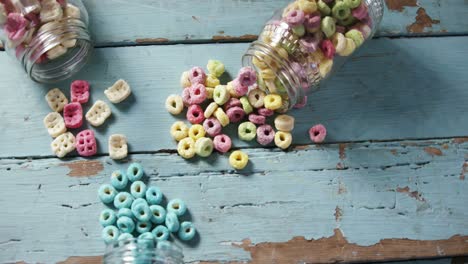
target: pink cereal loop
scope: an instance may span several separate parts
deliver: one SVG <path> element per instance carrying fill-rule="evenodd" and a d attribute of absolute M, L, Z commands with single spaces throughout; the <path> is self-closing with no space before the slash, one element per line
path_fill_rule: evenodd
<path fill-rule="evenodd" d="M 226 113 L 231 123 L 236 123 L 242 121 L 245 116 L 245 112 L 241 107 L 235 106 L 236 107 L 229 108 Z"/>
<path fill-rule="evenodd" d="M 236 106 L 241 107 L 242 105 L 239 99 L 237 98 L 231 97 L 224 105 L 224 109 L 226 112 L 229 108 L 234 107 Z"/>
<path fill-rule="evenodd" d="M 246 86 L 248 87 L 255 84 L 257 79 L 256 72 L 250 67 L 244 67 L 239 70 L 239 72 L 237 78 L 242 86 Z"/>
<path fill-rule="evenodd" d="M 243 85 L 241 81 L 237 78 L 232 82 L 235 93 L 239 96 L 243 96 L 243 95 L 247 94 L 248 90 L 248 86 Z"/>
<path fill-rule="evenodd" d="M 220 135 L 215 136 L 213 140 L 214 146 L 215 149 L 221 153 L 224 153 L 228 152 L 231 148 L 232 144 L 230 137 L 224 134 L 220 134 Z"/>
<path fill-rule="evenodd" d="M 316 143 L 320 143 L 323 142 L 327 134 L 326 127 L 321 124 L 317 124 L 309 129 L 309 135 L 311 140 Z"/>
<path fill-rule="evenodd" d="M 259 114 L 263 116 L 268 117 L 272 116 L 274 113 L 274 111 L 266 108 L 260 108 L 257 110 L 258 114 Z"/>
<path fill-rule="evenodd" d="M 22 14 L 16 13 L 10 13 L 8 15 L 6 23 L 4 27 L 5 32 L 10 40 L 15 41 L 21 40 L 23 38 L 26 33 L 29 22 L 28 20 L 24 18 Z"/>
<path fill-rule="evenodd" d="M 206 74 L 202 68 L 200 67 L 193 67 L 189 72 L 189 79 L 192 85 L 197 83 L 200 84 L 205 84 L 206 78 Z"/>
<path fill-rule="evenodd" d="M 202 84 L 196 83 L 187 88 L 190 95 L 191 101 L 190 105 L 191 104 L 200 104 L 204 102 L 207 97 L 207 91 L 204 85 Z"/>
<path fill-rule="evenodd" d="M 261 125 L 265 124 L 266 120 L 266 117 L 261 115 L 253 114 L 253 113 L 248 116 L 249 121 L 257 125 Z"/>
<path fill-rule="evenodd" d="M 220 134 L 222 130 L 222 127 L 220 123 L 216 118 L 212 117 L 207 119 L 203 122 L 203 126 L 206 132 L 209 136 L 214 137 Z"/>
<path fill-rule="evenodd" d="M 186 116 L 188 121 L 193 124 L 198 124 L 202 123 L 204 119 L 204 115 L 203 110 L 201 107 L 202 106 L 196 105 L 194 104 L 189 107 Z"/>

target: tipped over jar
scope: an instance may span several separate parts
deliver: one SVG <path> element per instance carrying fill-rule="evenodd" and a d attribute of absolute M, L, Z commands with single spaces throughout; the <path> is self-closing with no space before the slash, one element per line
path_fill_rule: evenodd
<path fill-rule="evenodd" d="M 88 27 L 88 14 L 81 0 L 0 0 L 0 38 L 7 52 L 19 62 L 33 81 L 44 83 L 50 83 L 67 79 L 80 70 L 86 63 L 93 48 Z"/>
<path fill-rule="evenodd" d="M 259 88 L 268 92 L 281 95 L 283 103 L 281 111 L 285 112 L 294 106 L 304 106 L 308 93 L 318 89 L 319 85 L 344 63 L 347 57 L 351 55 L 369 39 L 373 36 L 383 16 L 383 0 L 297 0 L 288 4 L 284 9 L 277 11 L 274 15 L 266 24 L 257 41 L 252 43 L 243 57 L 242 65 L 254 67 L 258 74 L 258 84 Z"/>

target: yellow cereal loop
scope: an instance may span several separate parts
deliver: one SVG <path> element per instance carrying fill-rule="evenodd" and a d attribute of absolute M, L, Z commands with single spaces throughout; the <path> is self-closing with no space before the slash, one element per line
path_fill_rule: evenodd
<path fill-rule="evenodd" d="M 325 57 L 320 49 L 318 49 L 314 52 L 309 54 L 308 61 L 308 62 L 313 63 L 318 63 L 324 59 Z"/>
<path fill-rule="evenodd" d="M 283 48 L 280 47 L 276 48 L 277 53 L 284 59 L 288 59 L 289 56 L 287 51 Z"/>
<path fill-rule="evenodd" d="M 299 0 L 298 2 L 298 6 L 300 10 L 307 14 L 313 13 L 313 12 L 317 11 L 317 5 L 315 0 Z"/>
<path fill-rule="evenodd" d="M 319 72 L 321 77 L 324 78 L 329 74 L 332 69 L 333 65 L 333 60 L 331 59 L 326 59 L 321 62 L 320 61 L 319 68 Z"/>
<path fill-rule="evenodd" d="M 282 149 L 286 149 L 287 148 L 291 145 L 292 141 L 292 137 L 291 133 L 287 132 L 280 131 L 276 132 L 274 140 L 276 146 Z"/>
<path fill-rule="evenodd" d="M 194 140 L 195 141 L 200 138 L 201 138 L 205 136 L 206 132 L 202 125 L 198 124 L 196 124 L 191 126 L 188 132 L 188 136 Z"/>
<path fill-rule="evenodd" d="M 229 158 L 229 162 L 232 167 L 238 170 L 244 169 L 248 163 L 249 159 L 248 155 L 241 151 L 237 150 L 232 152 Z"/>
<path fill-rule="evenodd" d="M 171 127 L 170 131 L 171 135 L 174 139 L 174 140 L 179 141 L 183 139 L 184 138 L 188 137 L 189 128 L 188 127 L 185 123 L 181 121 L 176 121 Z"/>
<path fill-rule="evenodd" d="M 353 53 L 356 48 L 355 42 L 351 39 L 350 38 L 346 38 L 346 47 L 342 52 L 338 53 L 339 55 L 344 56 L 348 56 Z"/>
<path fill-rule="evenodd" d="M 296 1 L 295 1 L 291 3 L 283 10 L 282 16 L 283 18 L 287 16 L 290 11 L 291 13 L 291 11 L 299 9 L 299 3 Z"/>
<path fill-rule="evenodd" d="M 234 88 L 233 85 L 232 81 L 227 83 L 226 88 L 229 93 L 230 97 L 237 98 L 241 97 L 236 93 Z"/>
<path fill-rule="evenodd" d="M 260 72 L 260 76 L 265 80 L 271 80 L 275 79 L 276 76 L 272 69 L 268 68 L 266 69 L 262 69 Z"/>
<path fill-rule="evenodd" d="M 221 107 L 219 107 L 215 110 L 214 115 L 216 117 L 223 127 L 227 126 L 230 122 L 229 118 L 226 113 L 225 113 Z"/>
<path fill-rule="evenodd" d="M 213 97 L 214 92 L 214 88 L 210 87 L 207 87 L 205 88 L 207 93 L 207 97 L 208 99 L 212 99 Z"/>
<path fill-rule="evenodd" d="M 188 137 L 179 141 L 177 149 L 179 155 L 184 158 L 187 159 L 189 159 L 195 156 L 195 142 L 192 138 Z"/>
<path fill-rule="evenodd" d="M 342 53 L 346 48 L 346 44 L 347 42 L 345 37 L 342 33 L 336 32 L 332 37 L 332 42 L 334 46 L 337 53 Z"/>
<path fill-rule="evenodd" d="M 191 86 L 191 83 L 189 79 L 190 72 L 188 71 L 186 71 L 182 73 L 180 80 L 180 84 L 182 88 L 185 88 Z"/>
<path fill-rule="evenodd" d="M 217 77 L 212 74 L 208 74 L 205 82 L 205 86 L 208 87 L 214 88 L 215 87 L 218 85 L 220 85 L 220 81 Z"/>
<path fill-rule="evenodd" d="M 215 102 L 211 102 L 207 107 L 204 112 L 204 117 L 207 119 L 211 117 L 214 113 L 218 107 L 218 104 Z"/>
<path fill-rule="evenodd" d="M 282 105 L 282 99 L 280 95 L 274 94 L 268 94 L 264 99 L 264 104 L 265 108 L 272 110 L 274 110 L 279 109 Z"/>
<path fill-rule="evenodd" d="M 262 70 L 263 69 L 267 69 L 268 67 L 268 65 L 262 60 L 261 60 L 254 56 L 252 59 L 252 63 L 258 68 Z"/>

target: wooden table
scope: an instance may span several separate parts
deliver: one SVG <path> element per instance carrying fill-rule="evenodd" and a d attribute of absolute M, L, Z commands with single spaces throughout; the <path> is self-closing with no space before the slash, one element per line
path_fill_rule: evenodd
<path fill-rule="evenodd" d="M 205 65 L 209 58 L 223 60 L 232 76 L 239 69 L 241 56 L 273 11 L 289 1 L 284 0 L 230 1 L 159 1 L 155 0 L 113 1 L 85 0 L 97 48 L 90 65 L 76 77 L 88 80 L 92 83 L 92 100 L 104 99 L 103 90 L 119 78 L 127 79 L 135 91 L 133 97 L 120 105 L 112 105 L 113 117 L 105 126 L 95 129 L 100 144 L 98 158 L 84 159 L 76 156 L 64 159 L 53 158 L 49 149 L 50 139 L 41 121 L 49 111 L 43 96 L 51 86 L 39 85 L 28 80 L 24 72 L 4 52 L 0 52 L 0 89 L 2 96 L 0 107 L 0 173 L 1 177 L 0 262 L 23 262 L 100 263 L 104 248 L 97 217 L 103 207 L 97 198 L 97 188 L 108 179 L 113 170 L 126 167 L 129 162 L 114 162 L 107 156 L 107 137 L 114 133 L 127 134 L 131 153 L 127 161 L 141 162 L 146 168 L 152 184 L 158 185 L 168 197 L 180 197 L 186 201 L 200 235 L 195 242 L 183 245 L 187 262 L 288 263 L 385 261 L 424 258 L 446 258 L 436 263 L 463 263 L 463 258 L 450 258 L 468 254 L 468 181 L 464 179 L 468 169 L 468 100 L 468 6 L 466 1 L 412 0 L 407 1 L 387 0 L 388 7 L 377 38 L 352 57 L 342 70 L 320 91 L 312 95 L 306 109 L 291 111 L 297 121 L 292 148 L 287 152 L 235 140 L 236 147 L 243 149 L 251 156 L 251 165 L 240 173 L 230 170 L 226 156 L 213 155 L 208 159 L 184 160 L 175 153 L 176 146 L 167 132 L 175 119 L 165 111 L 163 104 L 167 95 L 180 92 L 179 77 L 182 71 L 195 65 Z M 325 123 L 329 132 L 326 144 L 314 145 L 308 140 L 306 130 L 315 123 Z M 68 93 L 69 81 L 55 85 Z"/>

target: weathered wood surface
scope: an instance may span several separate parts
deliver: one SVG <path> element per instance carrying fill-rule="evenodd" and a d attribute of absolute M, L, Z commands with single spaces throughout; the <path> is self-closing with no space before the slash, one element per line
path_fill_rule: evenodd
<path fill-rule="evenodd" d="M 296 128 L 294 132 L 294 144 L 310 144 L 306 131 L 315 123 L 324 123 L 329 129 L 328 142 L 466 136 L 468 127 L 468 103 L 467 76 L 468 37 L 451 37 L 446 38 L 379 39 L 373 41 L 349 61 L 335 77 L 318 92 L 310 96 L 308 108 L 291 112 L 296 118 Z M 218 58 L 225 62 L 229 71 L 235 75 L 240 66 L 240 58 L 249 44 L 204 44 L 200 45 L 172 45 L 97 49 L 92 63 L 77 77 L 89 80 L 92 85 L 92 101 L 105 98 L 103 90 L 119 78 L 127 79 L 134 89 L 134 95 L 124 103 L 112 106 L 113 116 L 105 125 L 96 129 L 100 145 L 100 153 L 107 153 L 107 139 L 110 134 L 121 133 L 128 135 L 131 152 L 154 151 L 165 149 L 175 149 L 176 145 L 170 138 L 169 127 L 176 119 L 166 112 L 164 106 L 165 98 L 172 93 L 180 93 L 179 76 L 182 71 L 194 65 L 203 65 L 211 58 Z M 50 138 L 42 123 L 43 117 L 50 111 L 43 97 L 51 86 L 42 87 L 27 80 L 20 67 L 13 67 L 6 54 L 0 52 L 0 89 L 5 97 L 12 100 L 5 100 L 0 107 L 2 122 L 0 130 L 0 157 L 35 156 L 50 156 Z M 235 146 L 258 146 L 253 143 L 247 143 L 236 140 Z M 68 93 L 69 82 L 56 85 Z M 439 47 L 451 47 L 446 50 Z M 91 106 L 88 102 L 86 110 Z"/>
<path fill-rule="evenodd" d="M 286 5 L 291 0 L 264 0 L 248 1 L 230 0 L 218 1 L 214 0 L 176 1 L 141 0 L 129 1 L 116 1 L 84 0 L 90 14 L 91 27 L 98 46 L 138 44 L 158 44 L 170 42 L 244 41 L 255 39 L 265 23 L 274 11 Z M 384 36 L 403 36 L 423 34 L 436 35 L 451 34 L 466 34 L 468 30 L 468 20 L 464 19 L 468 14 L 468 9 L 465 1 L 419 0 L 386 0 L 387 5 L 386 12 L 379 35 Z"/>
<path fill-rule="evenodd" d="M 143 163 L 150 178 L 150 183 L 159 186 L 168 198 L 180 197 L 187 201 L 191 218 L 197 225 L 200 235 L 195 243 L 184 245 L 186 261 L 249 261 L 253 263 L 268 263 L 274 259 L 278 263 L 362 261 L 375 261 L 460 255 L 468 253 L 467 192 L 468 182 L 463 180 L 468 154 L 468 141 L 444 140 L 373 143 L 331 144 L 297 149 L 287 153 L 274 149 L 246 149 L 251 158 L 251 165 L 241 174 L 229 170 L 226 156 L 214 155 L 209 159 L 186 162 L 175 154 L 167 153 L 132 155 L 129 159 Z M 91 161 L 47 159 L 4 159 L 0 161 L 0 170 L 2 174 L 2 197 L 0 205 L 5 210 L 0 223 L 0 262 L 54 262 L 64 260 L 71 256 L 102 256 L 103 249 L 97 217 L 103 206 L 97 201 L 96 192 L 99 185 L 107 181 L 112 170 L 128 165 L 114 162 L 105 156 Z"/>

